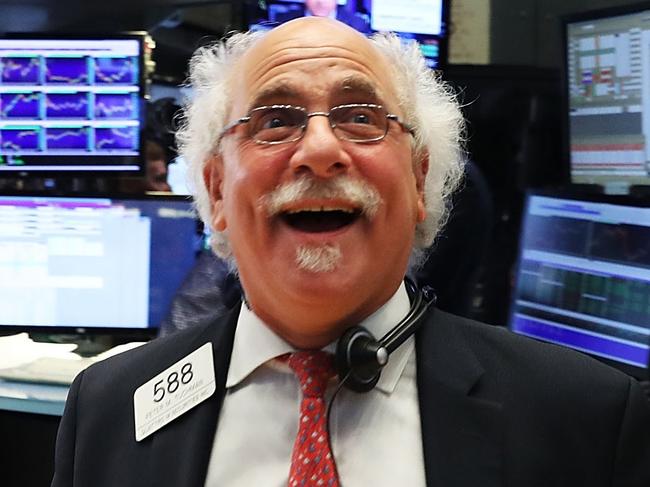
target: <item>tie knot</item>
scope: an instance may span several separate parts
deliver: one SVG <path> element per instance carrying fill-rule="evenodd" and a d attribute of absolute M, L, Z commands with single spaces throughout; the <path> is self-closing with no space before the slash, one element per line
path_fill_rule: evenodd
<path fill-rule="evenodd" d="M 332 354 L 320 351 L 300 351 L 289 354 L 288 363 L 296 375 L 300 383 L 302 391 L 304 397 L 323 397 L 326 389 L 327 383 L 335 374 Z"/>

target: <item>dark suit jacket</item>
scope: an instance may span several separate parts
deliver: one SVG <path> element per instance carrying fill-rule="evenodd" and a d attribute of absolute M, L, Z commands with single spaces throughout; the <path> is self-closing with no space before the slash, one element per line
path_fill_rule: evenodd
<path fill-rule="evenodd" d="M 637 383 L 620 373 L 578 353 L 534 342 L 502 330 L 437 311 L 428 314 L 416 338 L 417 373 L 427 485 L 439 487 L 507 486 L 512 487 L 589 486 L 650 487 L 650 408 Z M 217 323 L 186 329 L 90 367 L 73 381 L 57 441 L 54 487 L 203 487 L 222 401 L 238 312 L 237 308 Z M 209 340 L 213 345 L 217 388 L 214 395 L 139 443 L 134 440 L 133 394 L 135 389 Z"/>

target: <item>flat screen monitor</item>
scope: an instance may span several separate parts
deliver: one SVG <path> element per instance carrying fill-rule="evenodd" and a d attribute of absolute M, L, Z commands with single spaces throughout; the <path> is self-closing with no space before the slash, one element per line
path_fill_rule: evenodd
<path fill-rule="evenodd" d="M 566 85 L 568 104 L 568 148 L 571 182 L 602 185 L 606 193 L 627 194 L 632 186 L 650 186 L 650 5 L 645 3 L 645 8 L 637 7 L 580 14 L 565 19 Z"/>
<path fill-rule="evenodd" d="M 398 2 L 394 0 L 270 0 L 265 3 L 266 9 L 260 9 L 259 6 L 249 5 L 247 15 L 250 30 L 267 30 L 277 25 L 292 19 L 313 14 L 309 7 L 320 10 L 316 15 L 323 15 L 329 8 L 332 16 L 367 35 L 379 32 L 396 32 L 404 42 L 417 42 L 430 67 L 439 68 L 446 63 L 447 55 L 446 42 L 449 13 L 449 0 L 405 0 Z"/>
<path fill-rule="evenodd" d="M 519 255 L 509 326 L 516 333 L 576 349 L 599 358 L 640 378 L 647 377 L 650 360 L 650 244 L 650 203 L 615 202 L 615 198 L 603 196 L 595 200 L 530 193 L 527 198 L 521 231 Z"/>
<path fill-rule="evenodd" d="M 172 299 L 180 285 L 193 266 L 198 252 L 202 247 L 202 239 L 191 202 L 188 198 L 171 196 L 143 198 L 35 196 L 0 196 L 0 331 L 16 329 L 33 331 L 105 333 L 110 330 L 155 331 L 169 310 Z"/>
<path fill-rule="evenodd" d="M 142 147 L 140 137 L 143 99 L 143 36 L 136 35 L 72 38 L 51 35 L 0 38 L 0 177 L 23 175 L 51 176 L 69 174 L 83 175 L 138 174 L 142 169 L 141 157 Z"/>

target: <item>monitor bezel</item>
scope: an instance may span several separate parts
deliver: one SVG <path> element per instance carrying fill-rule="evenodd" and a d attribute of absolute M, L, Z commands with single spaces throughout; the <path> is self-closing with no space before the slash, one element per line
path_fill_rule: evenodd
<path fill-rule="evenodd" d="M 647 0 L 633 4 L 607 7 L 572 13 L 564 15 L 560 17 L 560 23 L 563 53 L 562 51 L 562 58 L 561 79 L 563 92 L 562 103 L 563 114 L 562 121 L 562 146 L 563 168 L 563 180 L 570 184 L 582 184 L 574 182 L 572 177 L 571 156 L 570 115 L 570 97 L 568 55 L 568 25 L 573 23 L 594 21 L 601 19 L 638 13 L 645 10 L 650 11 L 650 1 Z M 642 185 L 650 187 L 650 175 L 648 185 Z M 604 186 L 600 185 L 593 185 L 601 187 L 604 191 Z"/>
<path fill-rule="evenodd" d="M 512 324 L 516 306 L 516 291 L 519 281 L 523 243 L 523 230 L 532 197 L 537 196 L 605 204 L 620 205 L 641 208 L 650 208 L 650 200 L 629 195 L 609 195 L 583 191 L 578 188 L 567 187 L 558 189 L 529 189 L 525 192 L 523 210 L 520 225 L 520 230 L 517 240 L 517 252 L 513 270 L 512 286 L 510 294 L 507 324 L 507 328 L 514 333 L 512 329 Z M 526 337 L 531 339 L 572 350 L 594 358 L 597 360 L 640 380 L 646 380 L 650 378 L 650 358 L 648 364 L 645 368 L 623 363 L 583 351 L 577 350 L 570 347 L 536 338 Z M 650 344 L 650 337 L 648 343 Z"/>
<path fill-rule="evenodd" d="M 160 328 L 160 323 L 156 326 L 151 326 L 139 328 L 135 327 L 112 327 L 108 326 L 94 327 L 30 325 L 5 325 L 0 322 L 0 336 L 26 332 L 30 334 L 49 335 L 65 335 L 96 336 L 107 335 L 123 337 L 148 339 L 157 336 Z M 109 199 L 117 201 L 158 201 L 187 202 L 191 204 L 192 209 L 196 212 L 192 196 L 152 192 L 146 193 L 124 193 L 120 192 L 100 193 L 83 193 L 45 192 L 35 191 L 31 192 L 19 191 L 8 192 L 2 191 L 0 197 L 11 197 L 76 198 Z M 202 230 L 202 223 L 196 214 L 197 230 L 197 237 Z"/>
<path fill-rule="evenodd" d="M 140 124 L 138 136 L 139 140 L 139 154 L 134 163 L 138 166 L 137 170 L 118 169 L 128 164 L 102 164 L 107 169 L 84 170 L 80 169 L 62 170 L 56 168 L 40 170 L 30 170 L 27 165 L 20 169 L 0 171 L 0 179 L 60 178 L 99 178 L 142 177 L 145 173 L 145 142 L 142 136 L 146 120 L 146 101 L 148 97 L 148 89 L 146 69 L 147 43 L 147 31 L 130 31 L 126 32 L 107 33 L 103 32 L 98 33 L 86 32 L 10 32 L 2 34 L 0 38 L 10 40 L 135 40 L 139 43 L 138 69 L 139 104 L 138 111 Z M 85 156 L 75 156 L 80 158 Z"/>

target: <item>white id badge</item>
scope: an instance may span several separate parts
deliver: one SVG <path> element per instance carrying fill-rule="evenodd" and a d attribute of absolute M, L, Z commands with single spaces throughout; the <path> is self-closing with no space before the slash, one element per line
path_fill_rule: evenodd
<path fill-rule="evenodd" d="M 141 386 L 137 388 L 133 396 L 135 419 L 135 441 L 140 441 L 161 428 L 211 396 L 216 391 L 212 347 L 211 343 L 206 343 Z"/>

